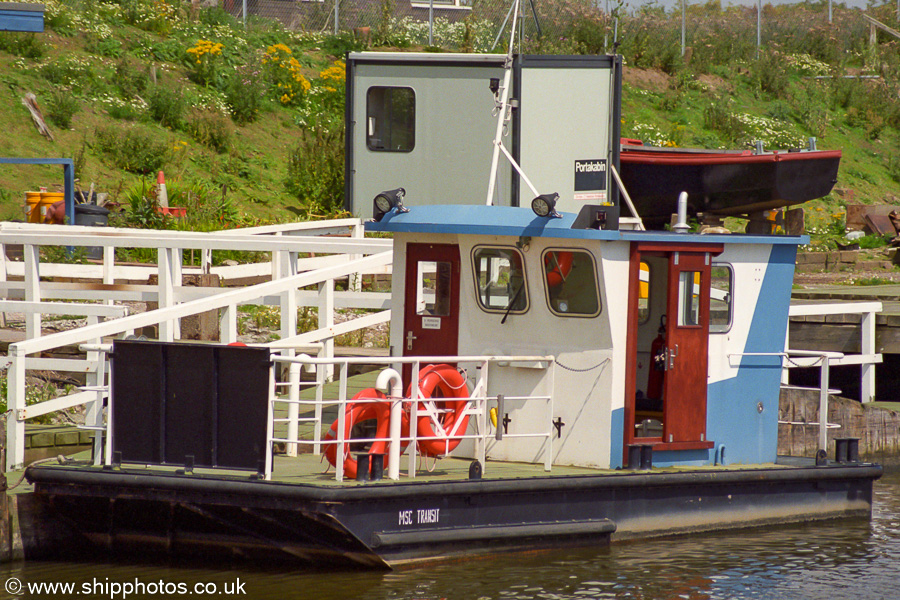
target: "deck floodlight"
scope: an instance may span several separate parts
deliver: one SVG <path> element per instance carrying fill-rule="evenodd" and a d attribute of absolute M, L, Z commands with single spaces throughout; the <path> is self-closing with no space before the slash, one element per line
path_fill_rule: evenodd
<path fill-rule="evenodd" d="M 500 84 L 500 78 L 490 78 L 489 85 L 490 91 L 496 96 L 499 90 Z"/>
<path fill-rule="evenodd" d="M 561 218 L 561 216 L 555 209 L 556 203 L 559 197 L 559 194 L 554 192 L 550 194 L 542 194 L 533 199 L 531 205 L 535 214 L 539 217 Z"/>
<path fill-rule="evenodd" d="M 380 221 L 384 215 L 394 210 L 398 213 L 402 213 L 409 212 L 409 209 L 403 206 L 402 201 L 405 195 L 405 189 L 401 187 L 396 189 L 382 192 L 374 198 L 374 202 L 373 217 L 376 222 Z"/>

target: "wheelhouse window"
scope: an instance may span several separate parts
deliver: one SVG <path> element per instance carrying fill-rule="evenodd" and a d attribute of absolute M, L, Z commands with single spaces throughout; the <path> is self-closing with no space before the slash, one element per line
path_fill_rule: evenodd
<path fill-rule="evenodd" d="M 444 261 L 423 261 L 418 263 L 418 274 L 417 291 L 416 314 L 431 316 L 448 316 L 450 312 L 451 284 L 452 280 L 452 263 Z"/>
<path fill-rule="evenodd" d="M 651 272 L 651 267 L 647 262 L 641 261 L 639 266 L 640 270 L 639 277 L 638 317 L 638 323 L 641 324 L 648 322 L 651 313 L 650 302 Z"/>
<path fill-rule="evenodd" d="M 547 249 L 542 256 L 545 286 L 549 308 L 555 314 L 561 316 L 588 317 L 600 314 L 600 303 L 598 289 L 597 272 L 593 257 L 588 252 L 565 249 Z"/>
<path fill-rule="evenodd" d="M 681 271 L 679 275 L 678 300 L 678 326 L 700 326 L 700 296 L 701 274 L 699 271 Z"/>
<path fill-rule="evenodd" d="M 712 264 L 711 269 L 711 276 L 709 329 L 711 333 L 718 333 L 727 332 L 731 327 L 733 316 L 733 271 L 731 266 L 723 264 Z"/>
<path fill-rule="evenodd" d="M 414 89 L 407 87 L 372 86 L 367 90 L 366 141 L 368 150 L 387 152 L 411 152 L 415 146 L 415 133 L 416 103 Z"/>
<path fill-rule="evenodd" d="M 509 247 L 476 247 L 473 251 L 473 259 L 478 301 L 482 309 L 489 312 L 516 313 L 525 313 L 528 308 L 528 299 L 523 256 L 517 249 Z"/>

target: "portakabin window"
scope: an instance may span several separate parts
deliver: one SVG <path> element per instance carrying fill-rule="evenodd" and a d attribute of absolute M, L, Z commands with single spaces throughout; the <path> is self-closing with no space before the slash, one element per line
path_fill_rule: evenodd
<path fill-rule="evenodd" d="M 366 109 L 366 142 L 368 150 L 387 152 L 411 152 L 415 146 L 416 99 L 414 89 L 407 87 L 396 87 L 374 86 L 368 89 Z"/>

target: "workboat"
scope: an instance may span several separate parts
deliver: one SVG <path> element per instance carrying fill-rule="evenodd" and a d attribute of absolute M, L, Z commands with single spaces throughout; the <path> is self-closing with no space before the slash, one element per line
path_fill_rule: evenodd
<path fill-rule="evenodd" d="M 267 347 L 116 339 L 111 352 L 111 384 L 104 442 L 87 462 L 32 466 L 25 473 L 45 511 L 41 539 L 56 552 L 107 552 L 232 558 L 385 568 L 489 553 L 603 544 L 623 539 L 843 517 L 869 517 L 880 466 L 860 461 L 854 439 L 837 439 L 833 459 L 823 445 L 816 457 L 787 459 L 777 456 L 779 396 L 796 248 L 808 237 L 689 233 L 686 195 L 681 193 L 673 231 L 646 231 L 632 207 L 620 212 L 615 175 L 620 57 L 517 57 L 509 54 L 501 79 L 480 82 L 493 93 L 497 120 L 486 200 L 482 189 L 399 187 L 408 170 L 382 170 L 395 183 L 369 195 L 367 231 L 393 237 L 389 356 L 357 358 L 278 353 Z M 556 179 L 563 191 L 539 193 L 544 177 L 527 178 L 524 165 L 503 145 L 513 114 L 513 71 L 519 79 L 518 117 L 539 124 L 527 110 L 544 100 L 564 103 L 552 82 L 577 80 L 607 107 L 599 135 L 579 140 L 574 161 Z M 408 86 L 400 72 L 418 68 L 418 59 L 393 59 L 400 80 L 390 87 L 378 58 L 350 55 L 347 81 L 368 81 L 364 105 L 348 101 L 348 127 L 398 162 L 422 142 L 408 117 L 430 96 Z M 496 202 L 503 179 L 499 157 L 531 193 L 530 208 Z M 312 392 L 300 394 L 299 370 L 315 370 Z M 277 435 L 278 407 L 287 405 L 292 428 Z M 452 70 L 473 58 L 450 57 L 443 65 Z M 352 72 L 377 63 L 380 76 Z M 492 75 L 496 57 L 482 61 Z M 377 370 L 356 374 L 361 363 Z"/>
<path fill-rule="evenodd" d="M 669 222 L 672 212 L 671 198 L 687 191 L 689 198 L 689 212 L 709 217 L 746 216 L 764 211 L 783 208 L 826 196 L 836 183 L 841 154 L 841 150 L 816 150 L 814 137 L 806 148 L 766 151 L 760 143 L 752 150 L 721 150 L 657 147 L 643 145 L 642 141 L 623 138 L 620 157 L 621 177 L 638 212 L 649 227 Z"/>
<path fill-rule="evenodd" d="M 382 567 L 489 552 L 606 543 L 610 540 L 871 514 L 873 482 L 882 470 L 845 450 L 842 460 L 781 458 L 776 455 L 780 380 L 795 252 L 804 237 L 727 235 L 597 229 L 596 206 L 575 214 L 537 216 L 527 208 L 487 206 L 414 206 L 402 213 L 395 203 L 366 228 L 394 234 L 391 349 L 373 386 L 354 392 L 347 366 L 376 359 L 337 358 L 339 393 L 320 402 L 338 410 L 333 425 L 302 444 L 314 452 L 273 456 L 274 406 L 278 404 L 270 348 L 116 340 L 112 354 L 111 453 L 101 465 L 45 465 L 29 468 L 26 475 L 59 523 L 71 545 L 55 540 L 54 546 L 193 556 L 225 556 Z M 321 367 L 324 359 L 299 356 L 288 360 Z M 318 451 L 335 464 L 325 475 Z"/>

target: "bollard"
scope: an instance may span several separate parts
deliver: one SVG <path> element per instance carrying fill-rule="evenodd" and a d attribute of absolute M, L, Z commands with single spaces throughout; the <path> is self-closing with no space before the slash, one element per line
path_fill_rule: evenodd
<path fill-rule="evenodd" d="M 652 469 L 652 463 L 653 445 L 642 445 L 640 448 L 640 470 L 647 470 Z"/>
<path fill-rule="evenodd" d="M 848 461 L 848 438 L 835 438 L 835 461 L 840 464 L 847 463 Z"/>
<path fill-rule="evenodd" d="M 357 454 L 357 467 L 356 480 L 362 482 L 369 480 L 369 471 L 370 467 L 369 458 L 369 454 Z"/>
<path fill-rule="evenodd" d="M 853 463 L 858 463 L 860 459 L 859 458 L 859 438 L 847 438 L 848 445 L 847 450 L 847 456 L 848 462 Z"/>
<path fill-rule="evenodd" d="M 627 470 L 636 470 L 640 468 L 641 456 L 641 452 L 642 444 L 628 444 L 628 451 Z"/>
<path fill-rule="evenodd" d="M 370 460 L 371 472 L 370 480 L 375 481 L 381 480 L 383 478 L 384 468 L 384 459 L 385 455 L 380 453 L 373 453 L 368 455 Z"/>

